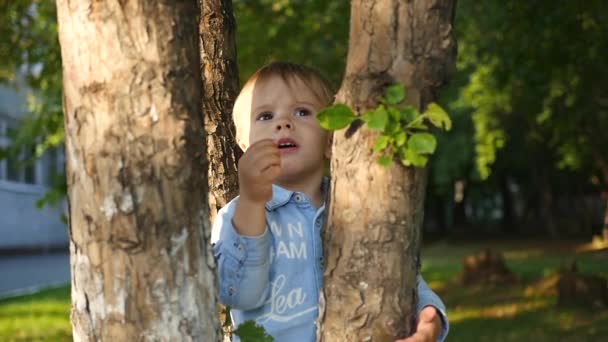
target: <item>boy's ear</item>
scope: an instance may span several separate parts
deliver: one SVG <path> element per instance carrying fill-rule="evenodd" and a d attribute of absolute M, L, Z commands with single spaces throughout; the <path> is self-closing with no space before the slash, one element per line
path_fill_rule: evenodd
<path fill-rule="evenodd" d="M 243 152 L 245 152 L 247 148 L 247 146 L 237 135 L 237 138 L 236 138 L 238 146 L 240 147 Z"/>
<path fill-rule="evenodd" d="M 247 148 L 247 144 L 241 139 L 242 135 L 242 131 L 241 130 L 240 131 L 238 126 L 236 126 L 235 139 L 237 143 L 237 144 L 241 149 L 244 153 L 245 152 Z"/>
<path fill-rule="evenodd" d="M 331 155 L 333 140 L 333 132 L 329 132 L 328 134 L 326 148 L 324 154 L 325 158 L 329 160 L 331 159 Z"/>

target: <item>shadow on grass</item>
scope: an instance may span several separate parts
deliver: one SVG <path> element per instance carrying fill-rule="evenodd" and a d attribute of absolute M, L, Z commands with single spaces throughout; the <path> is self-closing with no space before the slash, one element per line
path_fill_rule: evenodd
<path fill-rule="evenodd" d="M 441 297 L 447 306 L 451 329 L 447 341 L 531 341 L 535 342 L 554 341 L 608 341 L 608 308 L 574 307 L 557 307 L 557 290 L 543 285 L 549 284 L 546 279 L 556 273 L 564 265 L 568 265 L 572 260 L 576 260 L 580 270 L 586 273 L 607 276 L 606 253 L 577 253 L 575 243 L 565 242 L 557 244 L 550 244 L 543 241 L 533 241 L 522 244 L 513 242 L 505 243 L 461 243 L 457 244 L 439 243 L 423 250 L 423 263 L 422 274 L 429 284 Z M 462 257 L 476 253 L 485 246 L 504 252 L 508 267 L 518 276 L 519 282 L 512 284 L 464 286 L 459 281 L 459 275 L 462 270 Z"/>
<path fill-rule="evenodd" d="M 591 309 L 550 307 L 521 312 L 509 317 L 485 317 L 467 318 L 451 323 L 451 328 L 448 341 L 532 341 L 536 342 L 553 341 L 603 341 L 608 335 L 608 309 L 600 312 Z"/>

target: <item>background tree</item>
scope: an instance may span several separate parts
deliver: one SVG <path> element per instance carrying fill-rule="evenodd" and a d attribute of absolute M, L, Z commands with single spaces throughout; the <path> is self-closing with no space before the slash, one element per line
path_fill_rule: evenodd
<path fill-rule="evenodd" d="M 606 190 L 600 165 L 606 152 L 597 127 L 602 127 L 606 111 L 602 93 L 605 68 L 598 56 L 607 50 L 603 36 L 607 20 L 600 20 L 607 4 L 596 0 L 578 4 L 572 3 L 556 8 L 547 2 L 524 4 L 511 1 L 487 1 L 483 3 L 465 0 L 457 2 L 456 33 L 462 47 L 458 59 L 458 73 L 441 100 L 452 116 L 455 128 L 447 133 L 440 133 L 438 149 L 430 168 L 426 227 L 441 234 L 479 233 L 532 234 L 577 234 L 586 237 L 601 230 L 602 210 L 608 207 L 599 196 Z M 237 21 L 238 63 L 241 77 L 246 78 L 262 64 L 270 60 L 285 59 L 317 66 L 337 85 L 344 71 L 349 11 L 348 2 L 330 2 L 319 0 L 257 0 L 234 2 L 234 8 Z M 6 39 L 0 49 L 0 70 L 4 81 L 14 79 L 17 74 L 25 75 L 25 82 L 37 95 L 30 115 L 13 134 L 14 151 L 35 150 L 39 156 L 47 148 L 61 147 L 63 140 L 60 87 L 59 56 L 56 41 L 54 7 L 44 0 L 0 1 L 0 32 Z M 578 102 L 567 107 L 547 104 L 562 101 L 563 91 Z M 46 199 L 58 199 L 65 190 L 61 181 Z M 565 88 L 558 84 L 571 80 L 578 85 Z M 547 13 L 540 15 L 540 3 L 550 7 Z M 551 100 L 546 96 L 551 88 L 558 98 Z"/>
<path fill-rule="evenodd" d="M 236 61 L 235 23 L 231 0 L 199 1 L 201 17 L 199 23 L 200 44 L 202 77 L 204 86 L 203 111 L 205 118 L 205 129 L 207 133 L 207 157 L 210 163 L 208 172 L 210 217 L 212 222 L 218 210 L 224 206 L 232 199 L 238 195 L 238 183 L 237 162 L 242 153 L 235 139 L 235 130 L 232 118 L 232 108 L 239 91 L 239 79 Z"/>
<path fill-rule="evenodd" d="M 468 179 L 468 184 L 493 185 L 498 190 L 492 193 L 503 193 L 500 208 L 504 217 L 509 217 L 509 197 L 515 196 L 526 210 L 512 218 L 510 226 L 527 225 L 535 232 L 541 228 L 555 236 L 580 229 L 579 233 L 590 234 L 593 223 L 584 223 L 586 217 L 594 221 L 597 214 L 585 205 L 587 199 L 600 191 L 606 193 L 605 168 L 608 142 L 602 130 L 608 123 L 608 111 L 605 100 L 606 96 L 608 68 L 599 60 L 608 49 L 605 37 L 608 27 L 604 17 L 608 10 L 607 3 L 600 1 L 570 2 L 554 7 L 547 1 L 528 3 L 513 1 L 492 1 L 480 2 L 464 0 L 459 2 L 456 27 L 460 46 L 458 69 L 462 80 L 447 101 L 452 103 L 450 112 L 466 112 L 472 118 L 475 140 L 475 162 L 479 172 Z M 565 222 L 570 228 L 556 226 L 550 222 Z M 452 159 L 452 156 L 442 155 L 440 145 L 439 158 Z M 569 199 L 579 198 L 577 203 L 566 203 Z"/>
<path fill-rule="evenodd" d="M 373 152 L 376 133 L 363 126 L 353 124 L 347 131 L 334 133 L 331 191 L 328 223 L 324 240 L 326 261 L 324 294 L 325 300 L 320 309 L 322 341 L 355 340 L 389 341 L 412 333 L 411 319 L 417 303 L 416 288 L 417 264 L 426 180 L 424 170 L 395 165 L 389 168 L 380 167 Z M 436 97 L 439 87 L 444 85 L 455 61 L 455 44 L 452 26 L 455 1 L 429 1 L 353 0 L 351 7 L 350 39 L 345 77 L 337 97 L 337 102 L 346 104 L 362 113 L 375 107 L 386 86 L 398 82 L 405 84 L 408 91 L 406 101 L 422 111 Z"/>
<path fill-rule="evenodd" d="M 68 191 L 73 305 L 72 312 L 73 333 L 76 340 L 220 340 L 221 336 L 216 312 L 215 265 L 205 233 L 208 229 L 205 139 L 201 109 L 202 87 L 200 77 L 196 13 L 198 9 L 195 1 L 166 5 L 144 1 L 87 3 L 58 0 L 57 7 L 63 66 Z"/>

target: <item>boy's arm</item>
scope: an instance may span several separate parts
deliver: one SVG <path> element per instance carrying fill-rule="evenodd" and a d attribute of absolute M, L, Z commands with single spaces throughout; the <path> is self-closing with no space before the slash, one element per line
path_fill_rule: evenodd
<path fill-rule="evenodd" d="M 223 304 L 239 310 L 249 310 L 262 306 L 268 297 L 270 262 L 270 237 L 267 231 L 258 236 L 245 236 L 238 233 L 233 224 L 233 219 L 238 198 L 219 211 L 213 226 L 211 240 L 218 266 L 219 286 L 219 293 L 220 299 Z"/>
<path fill-rule="evenodd" d="M 438 341 L 444 341 L 447 336 L 449 329 L 449 324 L 447 316 L 446 308 L 444 304 L 437 294 L 432 291 L 421 275 L 418 275 L 417 280 L 417 286 L 419 298 L 417 309 L 417 317 L 420 317 L 422 311 L 425 307 L 430 306 L 434 307 L 439 315 L 441 319 L 442 323 L 442 329 Z"/>

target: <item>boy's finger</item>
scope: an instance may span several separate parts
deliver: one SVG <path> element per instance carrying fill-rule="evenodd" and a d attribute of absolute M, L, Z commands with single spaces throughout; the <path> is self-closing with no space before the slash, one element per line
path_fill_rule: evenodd
<path fill-rule="evenodd" d="M 280 155 L 279 149 L 276 147 L 271 145 L 271 146 L 266 145 L 264 146 L 260 146 L 256 149 L 251 151 L 249 157 L 253 163 L 258 163 L 262 160 L 271 156 L 274 156 L 279 157 Z"/>
<path fill-rule="evenodd" d="M 253 172 L 257 174 L 264 167 L 270 162 L 280 160 L 280 153 L 272 149 L 266 149 L 266 148 L 259 151 L 253 151 L 248 155 L 243 157 L 241 161 L 239 161 L 239 168 L 249 173 Z"/>
<path fill-rule="evenodd" d="M 419 319 L 420 322 L 433 322 L 433 321 L 437 315 L 437 311 L 434 307 L 428 306 L 427 306 L 420 312 Z"/>
<path fill-rule="evenodd" d="M 248 150 L 253 149 L 255 150 L 261 148 L 265 147 L 269 147 L 273 146 L 277 147 L 277 144 L 271 139 L 263 139 L 256 142 L 249 147 Z"/>
<path fill-rule="evenodd" d="M 272 165 L 267 168 L 264 172 L 263 176 L 266 180 L 270 182 L 274 181 L 276 177 L 280 176 L 281 169 L 280 164 L 276 165 Z"/>
<path fill-rule="evenodd" d="M 280 164 L 281 159 L 279 153 L 271 150 L 267 151 L 264 151 L 255 157 L 252 161 L 252 166 L 258 170 L 262 170 L 271 164 Z"/>
<path fill-rule="evenodd" d="M 257 169 L 259 174 L 265 173 L 267 169 L 272 166 L 280 166 L 281 162 L 280 154 L 272 152 L 264 152 L 266 153 L 257 157 L 253 164 L 253 168 Z"/>

